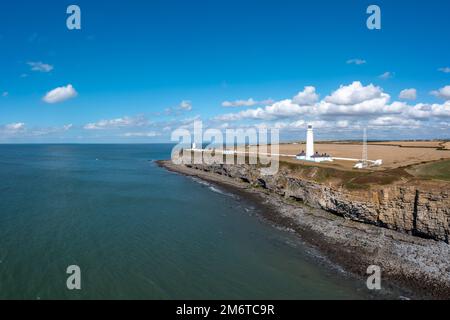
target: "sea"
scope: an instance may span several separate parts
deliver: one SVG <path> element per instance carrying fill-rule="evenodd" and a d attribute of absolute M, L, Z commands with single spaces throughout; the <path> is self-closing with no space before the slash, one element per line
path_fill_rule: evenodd
<path fill-rule="evenodd" d="M 276 227 L 263 219 L 259 208 L 242 197 L 213 184 L 167 171 L 156 164 L 155 160 L 168 159 L 173 146 L 168 144 L 114 145 L 41 144 L 37 145 L 0 145 L 0 299 L 152 299 L 369 299 L 373 294 L 367 289 L 365 280 L 353 277 L 331 263 L 317 251 L 303 242 L 301 237 Z M 74 273 L 70 266 L 76 266 L 79 272 Z"/>

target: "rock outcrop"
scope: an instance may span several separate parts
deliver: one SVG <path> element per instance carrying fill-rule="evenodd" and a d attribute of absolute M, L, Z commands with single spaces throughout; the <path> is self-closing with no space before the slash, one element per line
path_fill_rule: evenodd
<path fill-rule="evenodd" d="M 319 208 L 354 221 L 371 224 L 425 238 L 435 239 L 449 243 L 450 225 L 450 207 L 449 188 L 425 187 L 418 184 L 408 183 L 383 186 L 375 186 L 360 190 L 351 190 L 341 187 L 337 188 L 333 186 L 297 177 L 287 169 L 282 169 L 274 176 L 263 176 L 257 167 L 249 165 L 201 165 L 186 165 L 191 168 L 232 178 L 248 183 L 253 186 L 263 188 L 284 197 L 295 199 L 315 208 Z"/>

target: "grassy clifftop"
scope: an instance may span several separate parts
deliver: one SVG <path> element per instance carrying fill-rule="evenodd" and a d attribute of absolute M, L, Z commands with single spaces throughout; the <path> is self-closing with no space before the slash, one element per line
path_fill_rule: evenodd
<path fill-rule="evenodd" d="M 448 185 L 444 182 L 450 181 L 450 160 L 434 162 L 407 167 L 404 167 L 381 171 L 359 170 L 342 170 L 337 168 L 309 165 L 297 164 L 281 161 L 280 168 L 288 169 L 291 175 L 306 179 L 320 183 L 324 183 L 339 187 L 343 187 L 349 189 L 367 189 L 373 186 L 383 186 L 398 183 L 404 183 L 413 182 L 417 183 L 424 182 L 432 182 L 434 181 Z"/>
<path fill-rule="evenodd" d="M 440 180 L 445 181 L 450 181 L 450 160 L 446 160 L 442 161 L 435 162 L 418 165 L 408 169 L 407 171 L 411 174 L 418 177 L 426 179 Z"/>

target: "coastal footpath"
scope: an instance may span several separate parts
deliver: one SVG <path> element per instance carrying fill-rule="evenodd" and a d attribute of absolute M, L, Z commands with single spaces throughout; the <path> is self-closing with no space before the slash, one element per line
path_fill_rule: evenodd
<path fill-rule="evenodd" d="M 329 181 L 317 182 L 310 170 L 320 177 L 320 168 L 308 169 L 308 177 L 295 172 L 288 167 L 281 167 L 278 173 L 272 176 L 263 176 L 258 166 L 246 165 L 175 165 L 169 161 L 160 161 L 159 165 L 169 170 L 217 183 L 251 195 L 268 209 L 264 211 L 263 216 L 274 223 L 294 231 L 303 239 L 318 248 L 333 262 L 358 275 L 365 276 L 368 265 L 379 265 L 383 271 L 383 278 L 388 282 L 407 290 L 409 297 L 422 298 L 450 298 L 450 248 L 449 244 L 450 202 L 448 184 L 440 184 L 402 180 L 382 186 L 376 185 L 367 188 L 355 189 L 345 188 Z"/>

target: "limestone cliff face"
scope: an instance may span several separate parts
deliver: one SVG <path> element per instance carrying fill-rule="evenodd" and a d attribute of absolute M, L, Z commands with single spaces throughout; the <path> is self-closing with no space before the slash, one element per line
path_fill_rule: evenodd
<path fill-rule="evenodd" d="M 384 187 L 374 187 L 367 190 L 352 191 L 342 188 L 338 188 L 292 176 L 288 169 L 282 169 L 274 176 L 262 176 L 259 169 L 253 166 L 247 165 L 187 165 L 192 168 L 203 171 L 211 172 L 249 183 L 254 186 L 258 186 L 285 197 L 301 201 L 308 205 L 325 210 L 352 220 L 375 225 L 422 237 L 431 238 L 449 243 L 450 225 L 450 201 L 448 188 L 442 189 L 429 187 L 425 188 L 408 184 L 402 185 L 392 185 Z"/>

